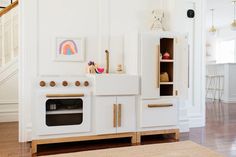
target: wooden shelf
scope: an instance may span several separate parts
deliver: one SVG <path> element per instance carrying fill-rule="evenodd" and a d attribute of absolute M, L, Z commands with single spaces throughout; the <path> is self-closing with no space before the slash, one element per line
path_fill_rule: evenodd
<path fill-rule="evenodd" d="M 171 82 L 160 82 L 160 85 L 173 85 L 175 83 Z"/>
<path fill-rule="evenodd" d="M 160 62 L 166 62 L 164 63 L 173 62 L 175 61 L 172 59 L 170 59 L 166 60 L 168 59 L 164 60 L 166 59 L 161 59 Z"/>

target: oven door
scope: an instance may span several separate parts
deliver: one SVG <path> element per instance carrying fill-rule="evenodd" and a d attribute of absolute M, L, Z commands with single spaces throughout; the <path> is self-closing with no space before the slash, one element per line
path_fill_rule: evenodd
<path fill-rule="evenodd" d="M 45 135 L 75 133 L 89 132 L 91 129 L 91 95 L 88 93 L 77 94 L 73 93 L 63 93 L 65 92 L 49 93 L 42 92 L 37 95 L 38 103 L 35 112 L 36 129 L 35 131 L 37 135 Z"/>

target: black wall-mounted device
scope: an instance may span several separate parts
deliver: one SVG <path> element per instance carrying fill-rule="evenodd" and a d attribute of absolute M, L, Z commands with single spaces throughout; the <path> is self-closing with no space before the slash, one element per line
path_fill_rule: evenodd
<path fill-rule="evenodd" d="M 194 18 L 195 16 L 195 11 L 193 9 L 189 9 L 187 12 L 187 17 L 190 18 Z"/>

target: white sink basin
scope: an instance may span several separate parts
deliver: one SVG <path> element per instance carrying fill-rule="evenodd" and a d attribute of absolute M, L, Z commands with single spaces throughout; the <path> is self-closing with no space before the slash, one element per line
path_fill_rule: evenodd
<path fill-rule="evenodd" d="M 93 83 L 94 89 L 94 95 L 138 95 L 139 93 L 139 77 L 136 75 L 118 74 L 97 74 L 95 75 L 88 75 L 91 76 L 94 80 L 94 85 Z"/>

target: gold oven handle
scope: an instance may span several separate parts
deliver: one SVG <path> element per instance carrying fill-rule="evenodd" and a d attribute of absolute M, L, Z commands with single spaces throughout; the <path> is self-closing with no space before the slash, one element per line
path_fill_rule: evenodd
<path fill-rule="evenodd" d="M 121 104 L 118 104 L 118 127 L 121 127 L 121 106 L 122 108 Z"/>
<path fill-rule="evenodd" d="M 173 107 L 173 104 L 148 104 L 148 106 L 147 104 L 148 108 L 160 108 L 169 107 Z"/>
<path fill-rule="evenodd" d="M 117 125 L 117 104 L 113 104 L 113 127 L 115 127 L 116 129 Z"/>
<path fill-rule="evenodd" d="M 46 97 L 48 98 L 57 97 L 55 98 L 64 97 L 84 97 L 84 94 L 46 94 Z"/>

